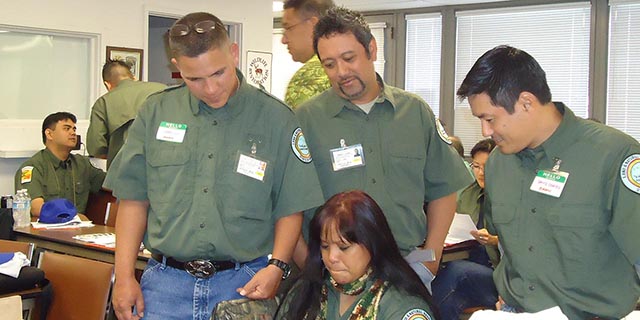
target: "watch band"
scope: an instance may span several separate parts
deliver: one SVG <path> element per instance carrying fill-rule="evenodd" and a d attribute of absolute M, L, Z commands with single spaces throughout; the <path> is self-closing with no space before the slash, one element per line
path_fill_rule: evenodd
<path fill-rule="evenodd" d="M 281 260 L 273 258 L 272 258 L 268 260 L 268 265 L 274 265 L 281 269 L 283 272 L 282 280 L 283 278 L 283 280 L 287 278 L 290 274 L 291 270 L 291 268 L 289 264 Z"/>

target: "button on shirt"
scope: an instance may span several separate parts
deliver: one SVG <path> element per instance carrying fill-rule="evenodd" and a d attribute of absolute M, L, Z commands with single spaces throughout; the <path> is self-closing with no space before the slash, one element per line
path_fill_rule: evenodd
<path fill-rule="evenodd" d="M 596 316 L 608 318 L 621 318 L 633 310 L 640 294 L 640 281 L 632 264 L 640 259 L 640 213 L 640 195 L 627 188 L 621 180 L 621 165 L 628 156 L 640 153 L 640 144 L 632 138 L 612 128 L 576 117 L 570 109 L 556 102 L 555 106 L 563 115 L 562 122 L 549 139 L 536 149 L 526 149 L 516 154 L 508 155 L 493 151 L 486 165 L 486 195 L 490 198 L 485 204 L 489 232 L 498 234 L 507 259 L 503 259 L 494 274 L 497 289 L 507 304 L 532 313 L 558 305 L 570 319 L 587 319 Z M 555 157 L 562 160 L 559 170 L 570 174 L 559 199 L 529 190 L 538 169 L 550 170 L 555 164 Z"/>
<path fill-rule="evenodd" d="M 292 111 L 285 105 L 266 93 L 248 85 L 237 70 L 241 85 L 223 108 L 213 109 L 192 95 L 186 86 L 175 88 L 150 96 L 130 129 L 128 139 L 109 172 L 105 185 L 109 186 L 120 199 L 149 201 L 148 222 L 144 242 L 150 250 L 183 261 L 198 259 L 249 261 L 272 251 L 275 221 L 279 218 L 322 204 L 322 198 L 313 164 L 299 161 L 292 151 L 292 135 L 299 124 Z M 239 154 L 250 155 L 255 143 L 255 157 L 267 163 L 263 182 L 236 172 Z M 162 121 L 187 126 L 182 143 L 156 140 L 156 133 Z"/>
<path fill-rule="evenodd" d="M 373 197 L 383 210 L 400 249 L 404 255 L 422 243 L 426 236 L 426 218 L 423 208 L 423 202 L 441 198 L 465 187 L 473 181 L 456 151 L 436 133 L 435 116 L 426 103 L 418 96 L 384 84 L 378 76 L 379 83 L 383 86 L 382 95 L 366 115 L 359 107 L 337 95 L 333 89 L 328 90 L 303 104 L 296 111 L 317 169 L 325 199 L 339 192 L 355 189 L 363 190 Z M 348 145 L 361 144 L 364 151 L 365 166 L 350 168 L 338 171 L 333 171 L 330 149 L 339 148 L 341 139 Z M 311 215 L 305 212 L 305 220 L 309 220 Z"/>

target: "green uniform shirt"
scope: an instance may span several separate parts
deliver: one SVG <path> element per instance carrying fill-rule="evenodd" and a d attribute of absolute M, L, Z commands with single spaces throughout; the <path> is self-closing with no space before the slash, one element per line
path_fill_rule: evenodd
<path fill-rule="evenodd" d="M 451 145 L 443 130 L 437 131 L 434 114 L 425 102 L 418 96 L 384 84 L 379 80 L 384 87 L 381 97 L 367 115 L 355 105 L 337 95 L 334 90 L 328 90 L 303 104 L 296 111 L 302 125 L 320 180 L 325 199 L 339 192 L 356 189 L 366 191 L 381 206 L 403 256 L 423 243 L 426 236 L 427 224 L 423 203 L 454 193 L 472 182 L 461 158 Z M 330 149 L 341 147 L 341 139 L 349 146 L 361 144 L 364 152 L 365 166 L 333 171 Z M 310 219 L 310 213 L 305 215 L 305 220 Z"/>
<path fill-rule="evenodd" d="M 311 59 L 304 64 L 293 76 L 289 82 L 285 96 L 285 102 L 294 109 L 307 100 L 323 92 L 332 86 L 316 54 Z"/>
<path fill-rule="evenodd" d="M 393 286 L 389 286 L 384 292 L 380 301 L 377 319 L 382 320 L 412 320 L 425 319 L 430 320 L 435 319 L 434 315 L 426 301 L 418 297 L 410 295 L 404 292 L 399 290 Z M 354 302 L 340 317 L 339 310 L 340 292 L 329 284 L 327 298 L 327 319 L 333 319 L 348 320 L 358 302 Z M 368 282 L 363 292 L 367 292 L 373 284 L 373 280 Z"/>
<path fill-rule="evenodd" d="M 499 293 L 507 304 L 532 313 L 558 305 L 570 319 L 587 319 L 596 316 L 619 319 L 633 310 L 640 294 L 640 282 L 633 265 L 640 260 L 640 189 L 640 144 L 631 137 L 605 125 L 578 118 L 564 104 L 555 102 L 555 106 L 563 115 L 562 122 L 553 134 L 541 146 L 510 155 L 493 152 L 486 165 L 486 194 L 489 198 L 485 206 L 489 231 L 498 233 L 504 252 L 504 258 L 494 272 L 494 278 Z M 561 160 L 559 171 L 570 173 L 559 198 L 531 191 L 530 187 L 538 169 L 549 170 L 556 164 L 556 158 Z"/>
<path fill-rule="evenodd" d="M 105 178 L 105 172 L 93 166 L 87 157 L 75 154 L 70 154 L 68 159 L 64 161 L 59 160 L 52 152 L 45 148 L 38 152 L 28 160 L 23 163 L 17 171 L 15 175 L 15 190 L 27 189 L 31 199 L 42 198 L 46 202 L 52 199 L 59 198 L 65 198 L 74 203 L 79 213 L 85 213 L 88 199 L 89 193 L 99 191 Z"/>
<path fill-rule="evenodd" d="M 476 181 L 461 191 L 457 200 L 457 213 L 470 215 L 473 222 L 478 225 L 480 213 L 484 200 L 484 191 Z M 492 264 L 495 268 L 500 260 L 500 255 L 496 246 L 486 244 L 488 245 L 484 246 Z M 483 223 L 486 225 L 486 216 Z"/>
<path fill-rule="evenodd" d="M 127 135 L 127 130 L 146 98 L 151 94 L 158 91 L 163 90 L 166 86 L 159 83 L 128 80 L 122 80 L 115 88 L 98 99 L 92 107 L 90 123 L 87 133 L 86 147 L 89 154 L 93 156 L 100 155 L 107 155 L 107 166 L 109 167 L 113 159 L 124 143 Z"/>
<path fill-rule="evenodd" d="M 150 201 L 144 244 L 153 252 L 163 254 L 182 261 L 201 259 L 248 261 L 272 252 L 274 236 L 274 225 L 277 219 L 322 204 L 322 199 L 317 176 L 309 158 L 298 157 L 293 150 L 299 153 L 298 145 L 292 146 L 299 124 L 292 111 L 280 101 L 246 83 L 238 70 L 241 85 L 223 108 L 213 109 L 192 95 L 186 86 L 172 88 L 150 96 L 131 126 L 127 141 L 111 167 L 105 183 L 119 199 Z M 237 172 L 240 153 L 250 156 L 254 149 L 256 158 L 266 163 L 263 182 Z M 182 128 L 183 142 L 164 141 L 159 128 L 168 125 Z"/>

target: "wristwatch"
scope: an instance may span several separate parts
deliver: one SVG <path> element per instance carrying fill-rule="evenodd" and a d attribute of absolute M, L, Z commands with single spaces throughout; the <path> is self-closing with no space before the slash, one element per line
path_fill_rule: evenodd
<path fill-rule="evenodd" d="M 282 280 L 286 279 L 290 274 L 291 270 L 291 269 L 290 265 L 283 261 L 278 259 L 272 258 L 268 261 L 268 264 L 274 265 L 281 269 L 283 272 Z"/>

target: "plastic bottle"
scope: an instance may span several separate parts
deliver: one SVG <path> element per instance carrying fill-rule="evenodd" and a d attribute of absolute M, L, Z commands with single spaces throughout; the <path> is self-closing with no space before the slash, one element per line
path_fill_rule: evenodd
<path fill-rule="evenodd" d="M 29 226 L 30 222 L 30 198 L 27 193 L 26 189 L 20 189 L 17 193 L 14 199 L 12 208 L 13 210 L 14 225 L 14 229 L 16 228 L 25 227 Z"/>

